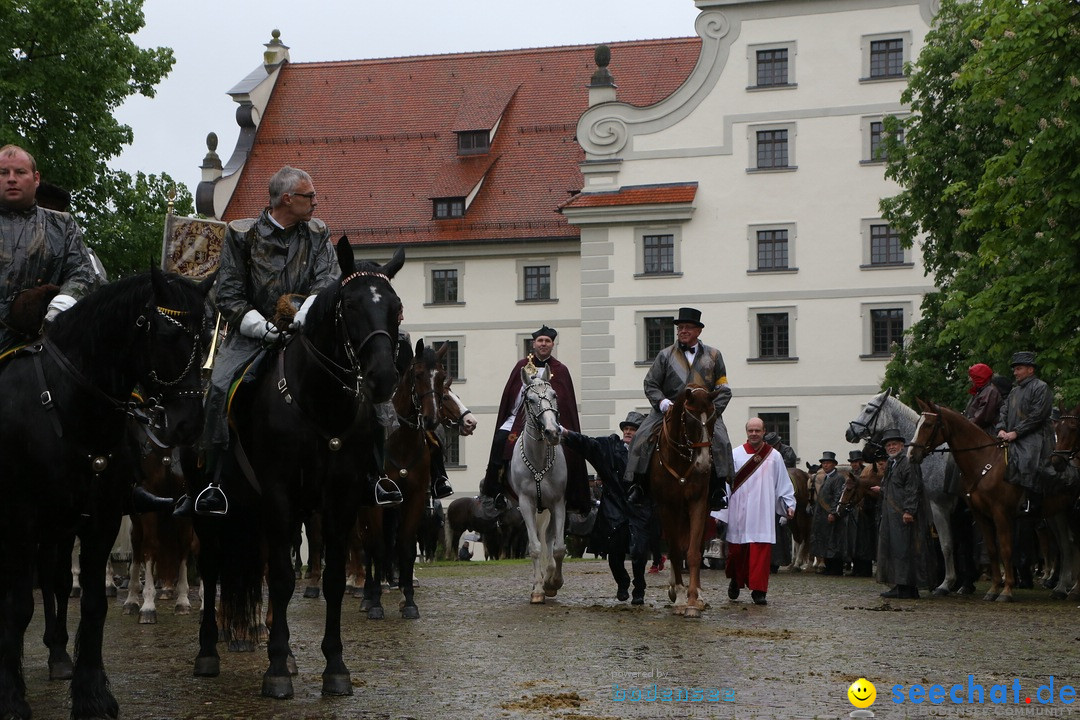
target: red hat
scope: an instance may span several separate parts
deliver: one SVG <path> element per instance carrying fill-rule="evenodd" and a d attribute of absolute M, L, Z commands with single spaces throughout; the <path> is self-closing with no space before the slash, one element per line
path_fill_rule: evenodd
<path fill-rule="evenodd" d="M 989 382 L 993 375 L 993 370 L 987 364 L 979 363 L 969 367 L 968 374 L 974 386 L 968 390 L 970 394 L 975 394 L 984 386 Z"/>

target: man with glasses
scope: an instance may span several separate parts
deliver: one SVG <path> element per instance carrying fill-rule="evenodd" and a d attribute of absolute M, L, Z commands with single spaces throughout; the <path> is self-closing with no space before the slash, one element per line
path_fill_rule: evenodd
<path fill-rule="evenodd" d="M 313 217 L 318 198 L 310 174 L 285 165 L 269 181 L 269 205 L 258 217 L 230 221 L 223 244 L 215 292 L 216 307 L 228 324 L 228 332 L 216 356 L 206 402 L 206 421 L 200 449 L 205 452 L 205 469 L 211 485 L 194 504 L 194 511 L 201 514 L 224 514 L 228 506 L 220 485 L 240 476 L 230 445 L 225 403 L 230 385 L 253 360 L 279 340 L 282 329 L 271 322 L 280 296 L 294 294 L 306 296 L 292 322 L 301 328 L 316 295 L 340 278 L 341 272 L 326 223 Z M 375 488 L 376 501 L 400 501 L 400 491 L 388 480 Z M 185 515 L 191 508 L 190 499 L 177 512 Z"/>
<path fill-rule="evenodd" d="M 710 510 L 720 510 L 726 506 L 724 485 L 733 474 L 732 450 L 727 429 L 721 415 L 731 399 L 731 391 L 727 384 L 726 369 L 721 353 L 715 348 L 704 345 L 697 339 L 705 325 L 700 321 L 701 313 L 698 309 L 683 307 L 675 320 L 677 342 L 658 353 L 644 381 L 645 394 L 654 409 L 646 418 L 636 434 L 630 453 L 625 479 L 631 486 L 628 492 L 628 501 L 637 504 L 643 502 L 645 480 L 650 456 L 656 447 L 652 435 L 677 396 L 687 385 L 698 385 L 720 391 L 714 402 L 716 417 L 712 446 L 713 475 L 710 482 L 709 503 Z"/>

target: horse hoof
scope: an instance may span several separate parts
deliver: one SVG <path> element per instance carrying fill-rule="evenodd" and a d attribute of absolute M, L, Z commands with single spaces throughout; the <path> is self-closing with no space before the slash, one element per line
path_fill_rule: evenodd
<path fill-rule="evenodd" d="M 685 616 L 688 608 L 684 605 L 678 605 L 673 607 L 673 614 L 680 616 Z"/>
<path fill-rule="evenodd" d="M 136 614 L 139 610 L 139 605 L 135 603 L 128 603 L 123 606 L 123 615 L 132 615 Z"/>
<path fill-rule="evenodd" d="M 700 609 L 696 607 L 692 606 L 687 606 L 685 610 L 684 617 L 687 618 L 701 618 L 702 614 Z"/>
<path fill-rule="evenodd" d="M 264 675 L 262 685 L 262 696 L 277 699 L 291 699 L 294 694 L 292 680 L 290 676 L 274 676 Z"/>
<path fill-rule="evenodd" d="M 974 585 L 970 584 L 964 584 L 957 590 L 957 594 L 962 595 L 971 595 L 975 593 L 976 589 Z"/>
<path fill-rule="evenodd" d="M 157 619 L 156 610 L 140 611 L 139 624 L 157 624 Z"/>
<path fill-rule="evenodd" d="M 360 610 L 365 612 L 370 610 L 374 605 L 373 601 L 368 598 L 364 597 L 360 605 Z"/>
<path fill-rule="evenodd" d="M 998 593 L 990 592 L 986 593 L 983 598 L 984 601 L 995 601 L 998 597 Z"/>
<path fill-rule="evenodd" d="M 342 674 L 323 674 L 322 694 L 330 696 L 351 696 L 353 693 L 353 688 L 351 684 L 351 676 L 347 673 Z"/>
<path fill-rule="evenodd" d="M 316 599 L 320 597 L 320 588 L 317 586 L 309 586 L 304 589 L 303 597 L 307 599 Z"/>
<path fill-rule="evenodd" d="M 546 597 L 554 597 L 557 595 L 558 589 L 556 588 L 545 588 L 544 593 Z"/>
<path fill-rule="evenodd" d="M 114 586 L 106 586 L 106 596 L 111 598 L 117 597 L 117 588 Z"/>
<path fill-rule="evenodd" d="M 255 652 L 255 646 L 254 641 L 242 639 L 233 639 L 228 644 L 228 652 Z"/>
<path fill-rule="evenodd" d="M 175 599 L 175 590 L 171 589 L 162 589 L 158 594 L 157 599 L 163 601 L 170 601 Z"/>
<path fill-rule="evenodd" d="M 545 600 L 544 594 L 540 593 L 534 593 L 531 595 L 530 604 L 544 604 Z"/>
<path fill-rule="evenodd" d="M 1050 593 L 1050 598 L 1056 600 L 1064 600 L 1068 598 L 1068 594 L 1065 592 L 1059 590 L 1055 590 Z"/>
<path fill-rule="evenodd" d="M 186 615 L 190 614 L 191 610 L 190 606 L 188 605 L 177 604 L 174 608 L 174 614 L 179 615 Z"/>
<path fill-rule="evenodd" d="M 1006 594 L 1001 594 L 996 598 L 996 602 L 1012 602 L 1014 598 L 1010 595 Z"/>
<path fill-rule="evenodd" d="M 947 589 L 940 587 L 933 589 L 931 594 L 936 597 L 944 597 L 950 594 Z"/>
<path fill-rule="evenodd" d="M 674 603 L 677 598 L 677 592 L 675 586 L 669 586 L 668 593 L 669 600 Z"/>
<path fill-rule="evenodd" d="M 401 617 L 404 619 L 419 619 L 420 615 L 418 609 L 414 604 L 410 606 L 406 606 L 401 609 Z"/>
<path fill-rule="evenodd" d="M 195 662 L 194 672 L 194 676 L 199 677 L 217 677 L 220 672 L 220 661 L 218 657 L 210 656 L 205 657 L 198 657 Z"/>
<path fill-rule="evenodd" d="M 73 675 L 73 662 L 69 659 L 49 663 L 49 680 L 71 680 Z"/>
<path fill-rule="evenodd" d="M 291 654 L 286 657 L 285 664 L 290 676 L 298 676 L 298 669 L 295 657 Z"/>
<path fill-rule="evenodd" d="M 385 616 L 383 607 L 380 605 L 376 605 L 371 607 L 367 610 L 367 618 L 370 620 L 382 620 Z"/>

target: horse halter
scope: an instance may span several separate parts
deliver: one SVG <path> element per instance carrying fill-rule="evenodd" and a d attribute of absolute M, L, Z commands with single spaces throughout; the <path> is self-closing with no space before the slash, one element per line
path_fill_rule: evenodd
<path fill-rule="evenodd" d="M 356 378 L 358 395 L 363 378 L 363 369 L 361 359 L 361 355 L 367 343 L 377 336 L 384 335 L 393 343 L 394 339 L 387 330 L 379 329 L 373 330 L 361 340 L 359 344 L 354 343 L 344 318 L 343 301 L 339 291 L 335 307 L 335 325 L 350 367 L 346 368 L 334 363 L 328 358 L 324 358 L 345 372 L 349 372 Z M 343 289 L 354 280 L 363 277 L 373 277 L 381 279 L 389 284 L 390 280 L 385 274 L 373 271 L 356 271 L 344 278 L 340 282 L 339 289 Z"/>
<path fill-rule="evenodd" d="M 1064 457 L 1068 463 L 1072 461 L 1080 454 L 1080 443 L 1074 440 L 1074 444 L 1072 450 L 1053 450 L 1052 455 Z M 1080 416 L 1068 414 L 1063 414 L 1058 417 L 1058 421 L 1072 421 L 1072 427 L 1075 432 L 1080 431 Z M 1078 434 L 1076 439 L 1080 440 L 1080 434 Z"/>
<path fill-rule="evenodd" d="M 854 436 L 869 440 L 872 436 L 877 419 L 883 408 L 888 397 L 887 395 L 879 404 L 867 403 L 866 407 L 872 408 L 873 412 L 867 422 L 862 422 L 856 418 L 849 422 L 849 428 Z"/>
<path fill-rule="evenodd" d="M 553 412 L 557 424 L 560 417 L 558 409 L 551 402 L 547 397 L 547 393 L 539 390 L 537 385 L 532 385 L 525 388 L 525 395 L 527 400 L 531 394 L 535 401 L 540 408 L 537 412 L 533 413 L 530 405 L 528 409 L 529 416 L 533 419 L 538 428 L 541 426 L 541 418 L 545 412 Z M 539 381 L 539 383 L 550 389 L 551 387 L 550 383 L 546 381 Z"/>
<path fill-rule="evenodd" d="M 199 329 L 192 332 L 178 319 L 189 316 L 190 312 L 157 306 L 153 306 L 153 310 L 158 316 L 190 336 L 192 340 L 192 349 L 186 364 L 174 380 L 162 380 L 156 370 L 152 368 L 148 374 L 148 378 L 157 385 L 163 387 L 174 387 L 182 382 L 187 377 L 198 359 L 200 347 L 199 336 Z M 136 326 L 141 328 L 145 326 L 148 333 L 148 342 L 151 352 L 149 356 L 153 357 L 153 342 L 154 334 L 150 332 L 150 320 L 143 314 L 136 321 Z M 193 394 L 193 391 L 179 391 L 171 396 L 185 396 Z M 195 395 L 201 396 L 201 390 L 194 391 Z"/>

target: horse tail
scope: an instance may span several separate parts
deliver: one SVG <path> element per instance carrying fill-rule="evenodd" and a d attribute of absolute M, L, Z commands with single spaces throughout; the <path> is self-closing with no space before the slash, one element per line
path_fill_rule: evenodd
<path fill-rule="evenodd" d="M 229 514 L 221 521 L 221 608 L 220 623 L 228 638 L 255 638 L 253 632 L 258 623 L 258 607 L 261 600 L 265 561 L 263 552 L 261 515 L 258 509 L 258 498 L 249 503 L 236 502 L 230 507 Z"/>

